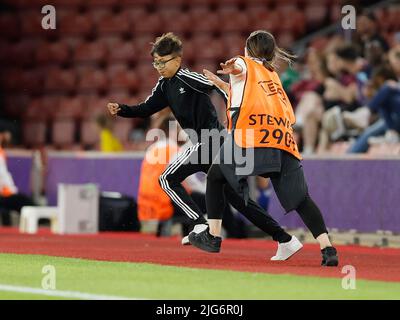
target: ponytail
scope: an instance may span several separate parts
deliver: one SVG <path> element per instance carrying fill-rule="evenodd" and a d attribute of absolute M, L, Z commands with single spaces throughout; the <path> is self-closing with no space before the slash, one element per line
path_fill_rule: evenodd
<path fill-rule="evenodd" d="M 293 60 L 297 58 L 297 56 L 289 53 L 285 50 L 279 47 L 276 47 L 275 51 L 274 62 L 275 65 L 277 60 L 281 60 L 285 62 L 290 66 L 292 66 L 293 62 Z"/>
<path fill-rule="evenodd" d="M 282 60 L 292 66 L 293 60 L 298 57 L 289 53 L 283 49 L 276 46 L 275 39 L 271 33 L 261 30 L 259 30 L 251 33 L 246 42 L 246 47 L 248 55 L 259 60 L 263 63 L 264 67 L 272 71 L 276 69 L 278 60 Z"/>

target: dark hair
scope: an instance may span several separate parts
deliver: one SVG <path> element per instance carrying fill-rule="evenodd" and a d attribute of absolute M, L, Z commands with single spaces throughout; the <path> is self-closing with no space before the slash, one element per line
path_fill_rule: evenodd
<path fill-rule="evenodd" d="M 246 41 L 246 48 L 249 56 L 258 59 L 262 61 L 265 67 L 271 70 L 275 70 L 276 66 L 276 60 L 279 59 L 283 60 L 290 64 L 291 64 L 296 57 L 295 55 L 292 55 L 277 46 L 274 36 L 270 33 L 261 29 L 256 31 L 252 32 Z"/>
<path fill-rule="evenodd" d="M 347 44 L 345 45 L 340 47 L 335 50 L 335 54 L 340 58 L 346 61 L 354 62 L 359 56 L 357 49 L 352 45 Z"/>
<path fill-rule="evenodd" d="M 112 127 L 110 119 L 106 114 L 101 114 L 97 116 L 96 121 L 96 122 L 100 128 L 105 129 L 110 129 Z"/>
<path fill-rule="evenodd" d="M 368 12 L 364 10 L 365 11 L 363 11 L 357 16 L 360 17 L 362 16 L 365 17 L 370 20 L 376 23 L 378 22 L 378 20 L 376 16 L 372 11 Z"/>
<path fill-rule="evenodd" d="M 1 124 L 0 125 L 0 134 L 3 133 L 10 132 L 9 128 L 6 127 L 8 126 Z"/>
<path fill-rule="evenodd" d="M 164 56 L 172 54 L 175 54 L 181 56 L 183 51 L 182 47 L 182 42 L 176 35 L 171 32 L 170 32 L 158 37 L 157 37 L 154 43 L 152 43 L 153 46 L 151 52 L 151 54 L 153 57 L 155 53 L 159 55 L 160 56 Z"/>
<path fill-rule="evenodd" d="M 384 63 L 374 68 L 371 75 L 371 79 L 381 78 L 386 81 L 387 80 L 397 80 L 396 75 L 388 63 Z"/>

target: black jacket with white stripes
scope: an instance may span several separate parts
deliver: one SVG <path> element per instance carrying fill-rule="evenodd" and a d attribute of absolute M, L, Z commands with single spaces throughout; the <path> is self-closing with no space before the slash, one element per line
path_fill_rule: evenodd
<path fill-rule="evenodd" d="M 221 130 L 224 127 L 219 123 L 214 105 L 212 103 L 209 95 L 212 90 L 216 90 L 226 100 L 227 96 L 224 92 L 212 84 L 204 75 L 180 68 L 174 76 L 168 79 L 161 77 L 152 91 L 151 95 L 142 103 L 135 106 L 131 106 L 120 104 L 121 109 L 118 113 L 118 116 L 130 118 L 131 117 L 138 117 L 142 118 L 147 117 L 169 106 L 178 122 L 183 129 L 193 129 L 200 137 L 201 129 L 217 129 Z"/>

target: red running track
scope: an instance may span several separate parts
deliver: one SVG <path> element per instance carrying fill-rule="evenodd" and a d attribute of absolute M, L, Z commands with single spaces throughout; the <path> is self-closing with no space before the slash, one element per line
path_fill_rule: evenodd
<path fill-rule="evenodd" d="M 310 244 L 305 244 L 303 249 L 289 260 L 280 262 L 273 262 L 268 259 L 275 254 L 276 244 L 272 241 L 253 239 L 247 239 L 243 240 L 229 239 L 223 241 L 221 253 L 213 254 L 202 252 L 195 248 L 188 246 L 182 247 L 178 238 L 156 238 L 155 236 L 136 233 L 102 233 L 98 235 L 71 235 L 67 236 L 53 235 L 46 230 L 41 230 L 38 235 L 19 234 L 16 229 L 0 228 L 0 253 L 34 254 L 108 261 L 141 262 L 187 267 L 271 273 L 276 274 L 289 274 L 341 278 L 345 275 L 340 272 L 345 264 L 355 266 L 358 279 L 364 279 L 400 282 L 400 249 L 386 248 L 376 248 L 357 246 L 337 246 L 340 260 L 339 268 L 328 268 L 320 266 L 320 251 L 318 245 Z"/>

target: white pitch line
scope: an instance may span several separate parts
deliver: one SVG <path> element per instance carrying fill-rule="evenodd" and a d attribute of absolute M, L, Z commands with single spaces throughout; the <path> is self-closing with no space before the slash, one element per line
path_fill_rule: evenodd
<path fill-rule="evenodd" d="M 54 297 L 59 297 L 76 299 L 95 300 L 144 300 L 140 298 L 132 298 L 115 296 L 101 295 L 80 292 L 78 291 L 70 291 L 50 290 L 35 288 L 0 284 L 0 291 L 14 292 L 21 293 L 35 294 Z"/>

